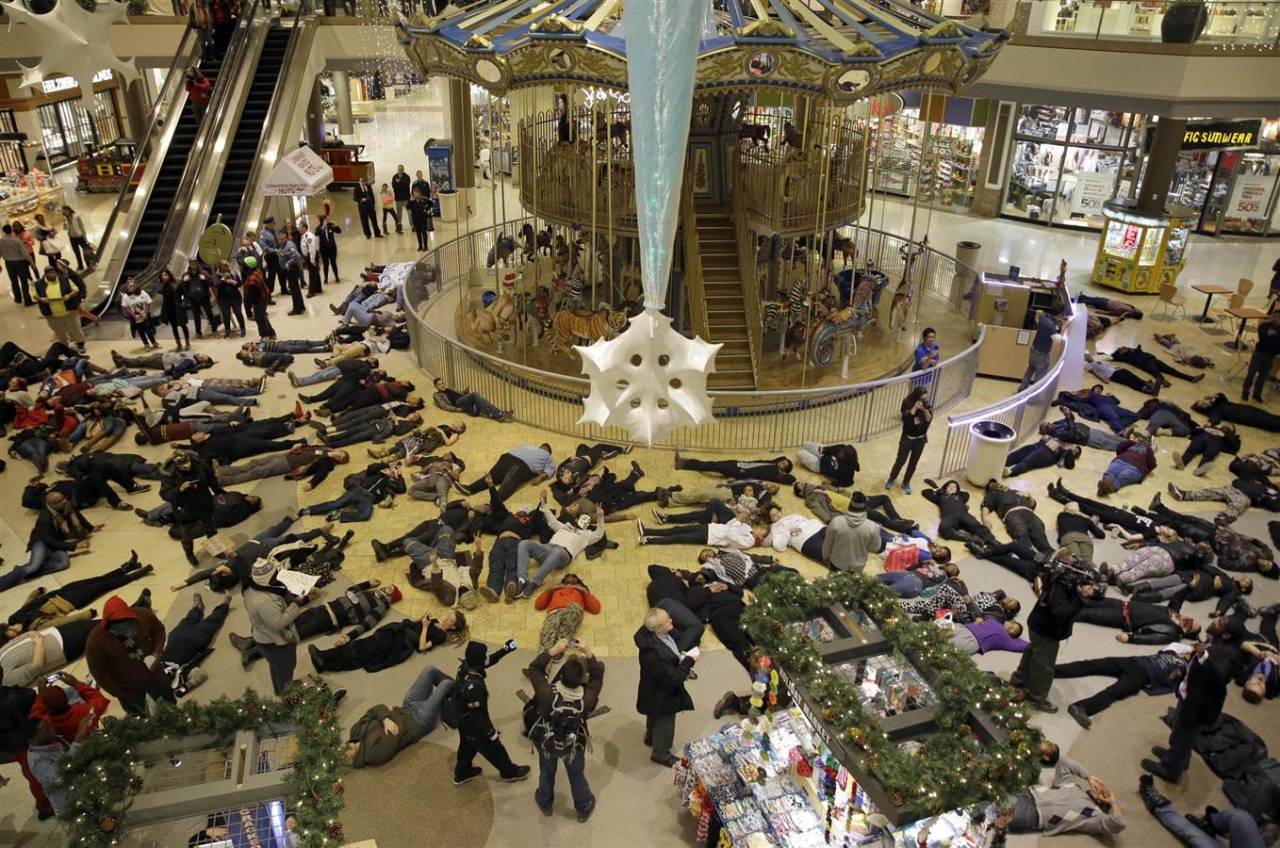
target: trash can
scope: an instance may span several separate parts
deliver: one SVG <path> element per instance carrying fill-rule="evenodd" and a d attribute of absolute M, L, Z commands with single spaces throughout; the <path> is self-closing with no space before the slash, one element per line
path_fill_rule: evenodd
<path fill-rule="evenodd" d="M 438 192 L 440 207 L 440 216 L 442 221 L 452 223 L 458 221 L 458 192 L 455 190 L 441 190 Z"/>
<path fill-rule="evenodd" d="M 985 420 L 973 423 L 970 427 L 969 461 L 966 470 L 967 479 L 973 485 L 982 487 L 992 480 L 1001 480 L 1008 455 L 1016 434 L 1012 427 L 997 421 Z"/>

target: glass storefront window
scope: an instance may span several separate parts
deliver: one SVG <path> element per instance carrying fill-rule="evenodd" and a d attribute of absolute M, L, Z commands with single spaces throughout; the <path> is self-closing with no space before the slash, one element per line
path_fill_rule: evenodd
<path fill-rule="evenodd" d="M 1120 146 L 1124 143 L 1127 114 L 1120 112 L 1111 112 L 1099 110 L 1075 109 L 1069 142 L 1115 147 Z"/>
<path fill-rule="evenodd" d="M 1018 141 L 1015 145 L 1012 169 L 1005 205 L 1006 214 L 1031 220 L 1047 220 L 1050 215 L 1065 147 L 1061 145 L 1024 141 Z"/>
<path fill-rule="evenodd" d="M 1229 189 L 1224 192 L 1225 196 L 1221 211 L 1221 231 L 1225 233 L 1262 234 L 1267 229 L 1268 211 L 1272 208 L 1277 182 L 1277 175 L 1280 170 L 1280 157 L 1254 152 L 1247 152 L 1240 155 Z"/>
<path fill-rule="evenodd" d="M 1117 173 L 1123 158 L 1123 151 L 1075 147 L 1067 148 L 1057 197 L 1053 212 L 1053 222 L 1077 226 L 1102 227 L 1102 205 L 1114 195 Z"/>
<path fill-rule="evenodd" d="M 1065 107 L 1033 105 L 1023 105 L 1020 110 L 1016 131 L 1017 135 L 1040 139 L 1063 141 L 1067 139 L 1069 119 L 1071 110 Z"/>
<path fill-rule="evenodd" d="M 118 114 L 112 90 L 96 93 L 92 115 L 81 106 L 79 100 L 67 100 L 39 106 L 37 110 L 50 167 L 57 167 L 84 156 L 89 150 L 116 141 L 120 135 Z"/>

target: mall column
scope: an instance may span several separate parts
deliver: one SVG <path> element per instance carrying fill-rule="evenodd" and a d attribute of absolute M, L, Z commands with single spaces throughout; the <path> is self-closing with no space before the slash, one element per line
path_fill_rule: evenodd
<path fill-rule="evenodd" d="M 322 98 L 322 87 L 318 75 L 314 81 L 308 103 L 305 125 L 306 140 L 309 146 L 318 151 L 323 145 L 325 136 L 323 103 Z"/>
<path fill-rule="evenodd" d="M 338 124 L 338 134 L 348 136 L 354 133 L 353 119 L 348 76 L 346 71 L 334 70 L 330 72 L 334 91 Z"/>
<path fill-rule="evenodd" d="M 1171 184 L 1187 124 L 1187 119 L 1161 116 L 1157 123 L 1153 141 L 1147 157 L 1144 177 L 1138 197 L 1137 208 L 1143 212 L 1158 216 L 1165 214 L 1165 203 Z"/>
<path fill-rule="evenodd" d="M 467 217 L 468 210 L 474 210 L 475 166 L 476 159 L 474 119 L 471 104 L 469 82 L 451 77 L 448 82 L 449 119 L 450 133 L 453 144 L 453 175 L 459 195 L 459 218 Z"/>

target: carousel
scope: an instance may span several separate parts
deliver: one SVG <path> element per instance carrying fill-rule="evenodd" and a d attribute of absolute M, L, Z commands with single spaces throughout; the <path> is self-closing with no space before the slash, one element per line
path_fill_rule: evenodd
<path fill-rule="evenodd" d="M 951 95 L 982 75 L 1008 36 L 975 18 L 962 23 L 934 16 L 903 0 L 715 0 L 703 24 L 666 311 L 680 332 L 722 345 L 708 383 L 713 390 L 764 390 L 867 382 L 907 371 L 920 328 L 934 326 L 944 349 L 959 350 L 973 340 L 948 295 L 960 266 L 932 249 L 912 207 L 910 234 L 894 237 L 870 226 L 875 198 L 865 188 L 879 161 L 878 117 L 902 103 L 894 92 L 910 89 Z M 457 300 L 453 323 L 458 341 L 508 360 L 566 376 L 582 372 L 573 345 L 617 336 L 641 307 L 636 181 L 630 129 L 646 115 L 632 114 L 627 86 L 628 54 L 620 0 L 491 0 L 400 24 L 407 52 L 424 73 L 464 80 L 489 101 L 472 119 L 476 143 L 493 151 L 487 162 L 507 161 L 521 210 L 501 209 L 496 190 L 491 229 Z"/>

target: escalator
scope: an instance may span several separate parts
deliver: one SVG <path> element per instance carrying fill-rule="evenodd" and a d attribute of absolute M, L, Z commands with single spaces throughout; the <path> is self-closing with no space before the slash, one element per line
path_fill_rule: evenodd
<path fill-rule="evenodd" d="M 259 152 L 261 140 L 267 131 L 268 117 L 292 36 L 298 30 L 277 25 L 268 30 L 254 70 L 254 75 L 226 159 L 210 209 L 209 224 L 217 221 L 220 214 L 222 222 L 233 229 Z"/>
<path fill-rule="evenodd" d="M 190 100 L 184 102 L 181 115 L 174 130 L 171 140 L 150 192 L 145 199 L 147 207 L 139 219 L 119 276 L 121 283 L 130 276 L 140 275 L 151 266 L 159 250 L 164 229 L 174 214 L 174 205 L 200 126 Z M 201 71 L 216 86 L 221 60 L 207 56 L 200 64 Z"/>

